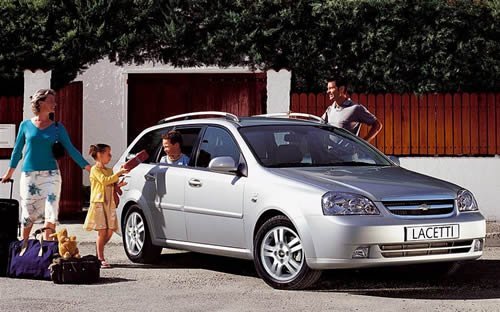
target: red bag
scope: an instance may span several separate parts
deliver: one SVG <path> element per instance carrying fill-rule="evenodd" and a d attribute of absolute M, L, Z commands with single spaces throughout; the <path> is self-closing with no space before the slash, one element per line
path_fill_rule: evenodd
<path fill-rule="evenodd" d="M 149 158 L 149 156 L 146 150 L 143 150 L 138 153 L 132 158 L 127 161 L 123 166 L 125 169 L 130 170 L 131 170 L 144 161 Z"/>

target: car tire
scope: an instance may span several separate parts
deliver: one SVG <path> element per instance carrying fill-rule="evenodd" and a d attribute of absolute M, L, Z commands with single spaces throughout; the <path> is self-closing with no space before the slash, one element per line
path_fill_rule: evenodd
<path fill-rule="evenodd" d="M 127 212 L 122 229 L 123 229 L 123 233 L 122 237 L 125 251 L 127 256 L 132 262 L 139 263 L 153 263 L 157 262 L 162 251 L 162 247 L 153 245 L 147 222 L 141 210 L 136 206 L 132 206 Z"/>
<path fill-rule="evenodd" d="M 280 289 L 292 290 L 308 288 L 318 280 L 321 275 L 321 271 L 313 270 L 307 266 L 305 254 L 300 237 L 290 220 L 282 214 L 271 218 L 265 222 L 258 230 L 254 240 L 254 261 L 257 272 L 264 281 L 273 288 Z"/>

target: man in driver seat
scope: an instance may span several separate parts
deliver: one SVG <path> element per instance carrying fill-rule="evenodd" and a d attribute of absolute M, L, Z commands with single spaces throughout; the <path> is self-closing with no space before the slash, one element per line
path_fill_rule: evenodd
<path fill-rule="evenodd" d="M 177 131 L 173 130 L 162 135 L 162 144 L 164 151 L 167 154 L 160 159 L 160 163 L 174 164 L 176 165 L 187 166 L 189 163 L 189 157 L 182 153 L 182 146 L 183 142 L 181 134 Z"/>

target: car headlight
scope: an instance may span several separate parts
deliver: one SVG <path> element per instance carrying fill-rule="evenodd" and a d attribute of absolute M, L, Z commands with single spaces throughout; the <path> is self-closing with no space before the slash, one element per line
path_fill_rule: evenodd
<path fill-rule="evenodd" d="M 463 189 L 457 192 L 457 203 L 459 211 L 463 212 L 468 211 L 478 211 L 479 209 L 476 201 L 473 195 L 470 191 Z"/>
<path fill-rule="evenodd" d="M 324 215 L 376 215 L 380 214 L 379 210 L 371 200 L 363 196 L 355 194 L 339 192 L 329 192 L 324 194 L 322 198 L 322 207 Z"/>

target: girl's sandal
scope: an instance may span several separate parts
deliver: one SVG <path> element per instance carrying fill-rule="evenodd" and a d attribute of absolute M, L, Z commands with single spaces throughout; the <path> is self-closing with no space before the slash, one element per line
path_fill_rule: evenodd
<path fill-rule="evenodd" d="M 101 262 L 101 267 L 102 269 L 111 268 L 111 265 L 105 260 L 100 260 Z"/>

